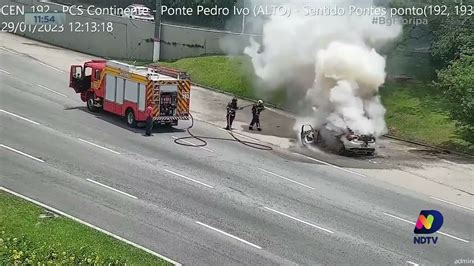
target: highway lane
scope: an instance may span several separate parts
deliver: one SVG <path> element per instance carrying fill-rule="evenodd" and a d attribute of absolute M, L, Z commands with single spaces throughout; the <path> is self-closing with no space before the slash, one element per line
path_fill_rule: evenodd
<path fill-rule="evenodd" d="M 86 181 L 81 177 L 74 176 L 51 167 L 28 163 L 27 159 L 22 160 L 12 159 L 8 156 L 1 162 L 13 166 L 4 168 L 3 175 L 16 178 L 2 180 L 3 185 L 15 191 L 19 191 L 43 202 L 62 210 L 66 210 L 70 214 L 84 219 L 93 224 L 159 252 L 169 251 L 169 255 L 181 258 L 180 262 L 199 264 L 221 265 L 228 263 L 237 264 L 258 261 L 266 264 L 275 263 L 275 259 L 266 259 L 264 255 L 259 255 L 249 251 L 250 247 L 236 243 L 228 245 L 221 243 L 215 245 L 216 237 L 204 231 L 190 219 L 142 200 L 134 200 Z M 234 251 L 231 257 L 227 256 L 229 247 Z"/>
<path fill-rule="evenodd" d="M 163 173 L 152 172 L 159 162 L 151 162 L 147 165 L 136 162 L 132 165 L 127 163 L 128 159 L 123 159 L 121 155 L 113 154 L 107 156 L 108 151 L 96 150 L 92 147 L 84 145 L 72 137 L 66 136 L 51 129 L 40 128 L 35 130 L 35 138 L 31 138 L 30 130 L 25 130 L 24 125 L 11 120 L 8 131 L 3 134 L 8 141 L 8 145 L 32 154 L 39 150 L 49 156 L 39 156 L 56 169 L 61 169 L 65 172 L 83 178 L 89 178 L 109 185 L 170 210 L 190 216 L 195 220 L 204 221 L 210 224 L 219 221 L 219 228 L 225 227 L 228 232 L 238 232 L 240 236 L 247 231 L 245 238 L 250 240 L 254 243 L 268 243 L 268 248 L 285 246 L 285 241 L 281 241 L 281 235 L 274 235 L 276 239 L 269 243 L 269 235 L 279 232 L 291 232 L 295 230 L 281 226 L 270 228 L 271 220 L 277 225 L 281 222 L 274 216 L 267 213 L 263 213 L 255 206 L 243 206 L 228 198 L 232 198 L 232 191 L 220 191 L 217 195 L 206 190 L 201 193 L 200 187 L 186 182 L 182 183 L 178 180 L 170 180 L 162 177 Z M 314 242 L 311 238 L 304 241 L 306 231 L 293 233 L 282 240 L 306 243 Z M 329 252 L 327 240 L 321 239 L 321 246 L 314 252 L 316 256 L 320 251 Z M 232 256 L 236 256 L 235 247 L 227 247 L 227 250 L 232 250 Z M 318 259 L 305 254 L 302 259 Z M 111 165 L 114 169 L 109 169 L 104 165 Z M 315 247 L 315 243 L 305 248 Z M 253 259 L 261 263 L 265 263 L 264 261 Z M 113 163 L 120 158 L 120 163 Z M 215 246 L 222 248 L 222 243 Z M 328 263 L 332 261 L 325 257 Z M 41 138 L 41 142 L 35 141 Z M 12 177 L 16 181 L 18 177 Z M 224 220 L 224 226 L 220 220 Z M 44 148 L 44 143 L 48 144 Z"/>
<path fill-rule="evenodd" d="M 339 184 L 331 184 L 331 178 L 340 177 L 340 182 L 351 180 L 357 180 L 357 177 L 347 175 L 347 173 L 342 173 L 320 166 L 316 168 L 312 165 L 289 161 L 285 167 L 282 167 L 281 163 L 276 163 L 282 158 L 274 153 L 270 153 L 254 151 L 250 154 L 248 148 L 239 146 L 234 143 L 217 143 L 211 142 L 210 148 L 216 152 L 211 153 L 201 150 L 174 146 L 171 141 L 171 138 L 161 138 L 162 135 L 170 135 L 167 133 L 158 135 L 161 136 L 150 139 L 146 139 L 137 137 L 140 131 L 131 131 L 106 122 L 99 119 L 90 119 L 95 117 L 81 110 L 83 109 L 64 111 L 57 107 L 61 105 L 51 104 L 51 99 L 45 100 L 43 96 L 34 95 L 30 98 L 26 97 L 30 93 L 25 93 L 21 97 L 15 98 L 16 93 L 8 93 L 16 89 L 9 88 L 5 90 L 2 86 L 2 99 L 8 98 L 8 101 L 2 102 L 2 106 L 7 105 L 8 108 L 29 115 L 38 114 L 42 117 L 37 119 L 43 124 L 48 124 L 57 127 L 60 132 L 66 132 L 70 135 L 80 133 L 88 136 L 99 143 L 106 143 L 111 140 L 113 141 L 113 148 L 127 155 L 131 155 L 152 164 L 162 161 L 172 164 L 177 168 L 181 167 L 183 161 L 190 162 L 183 170 L 187 173 L 192 173 L 192 176 L 205 176 L 209 183 L 218 184 L 223 181 L 228 182 L 223 187 L 230 187 L 242 192 L 243 196 L 238 199 L 242 204 L 254 200 L 273 202 L 281 202 L 274 205 L 289 205 L 290 209 L 298 210 L 299 215 L 303 214 L 307 217 L 314 216 L 314 221 L 318 221 L 322 217 L 327 217 L 327 223 L 331 224 L 340 221 L 347 221 L 352 219 L 353 225 L 341 226 L 341 229 L 352 226 L 356 229 L 360 229 L 367 228 L 362 231 L 372 231 L 372 238 L 377 238 L 381 239 L 384 230 L 376 229 L 366 230 L 374 225 L 372 220 L 378 219 L 387 221 L 390 219 L 378 217 L 380 213 L 372 214 L 370 219 L 362 219 L 358 221 L 351 218 L 352 213 L 346 214 L 334 215 L 334 206 L 326 202 L 335 202 L 342 206 L 345 201 L 347 207 L 340 212 L 346 211 L 349 206 L 355 208 L 358 212 L 362 211 L 368 214 L 367 208 L 374 207 L 366 203 L 367 200 L 362 201 L 355 196 L 348 197 L 347 192 L 342 194 Z M 319 235 L 313 240 L 313 236 L 308 238 L 302 242 L 305 246 L 312 241 L 318 241 L 330 247 L 321 249 L 319 246 L 308 245 L 307 251 L 299 249 L 295 251 L 284 244 L 289 243 L 297 244 L 300 240 L 308 232 L 304 231 L 296 235 L 291 242 L 291 238 L 287 241 L 276 241 L 281 248 L 282 253 L 286 252 L 289 258 L 296 256 L 295 261 L 300 262 L 317 261 L 324 262 L 324 257 L 328 258 L 328 253 L 337 255 L 338 246 L 341 254 L 347 253 L 351 252 L 349 248 L 338 240 L 335 250 L 325 242 L 330 242 L 326 239 L 318 239 Z M 269 184 L 268 180 L 260 181 L 262 174 L 251 171 L 247 173 L 243 170 L 254 169 L 256 165 L 268 167 L 270 171 L 278 173 L 285 173 L 287 170 L 288 176 L 294 178 L 295 174 L 301 168 L 306 169 L 304 174 L 300 174 L 304 179 L 297 182 L 309 182 L 314 178 L 314 187 L 320 188 L 317 195 L 313 193 L 303 192 L 299 189 L 295 188 L 298 184 L 285 184 L 282 186 L 275 186 L 275 184 Z M 137 186 L 141 178 L 147 177 L 149 174 L 133 175 L 133 182 L 127 178 L 120 178 L 130 174 L 130 170 L 126 166 L 123 171 L 115 174 L 113 180 L 107 180 L 123 186 L 129 181 L 127 188 L 145 190 L 150 186 L 144 182 L 141 186 Z M 239 227 L 241 221 L 234 215 L 231 215 L 236 211 L 228 206 L 211 206 L 207 212 L 217 212 L 216 209 L 231 210 L 223 213 L 232 222 L 230 228 Z M 337 259 L 333 257 L 326 262 L 343 262 L 354 257 L 363 263 L 363 259 L 369 254 L 374 256 L 368 247 L 366 250 L 358 250 L 355 254 L 345 255 Z M 84 159 L 91 155 L 94 161 L 102 161 L 102 156 L 93 157 L 94 150 L 89 150 L 80 156 L 76 155 L 79 159 L 78 164 L 90 166 L 94 163 Z M 219 198 L 207 199 L 198 193 L 186 201 L 201 201 L 208 200 L 204 205 L 219 201 Z M 267 235 L 275 234 L 275 231 L 292 231 L 295 223 L 288 223 L 288 225 L 280 228 L 271 228 L 277 230 L 268 230 Z M 193 191 L 187 191 L 186 187 L 182 187 L 172 183 L 167 189 L 171 189 L 175 186 L 175 192 L 181 192 L 186 195 L 193 195 Z M 204 134 L 220 134 L 215 130 L 203 124 L 196 129 L 198 131 L 203 131 Z M 321 202 L 321 212 L 315 215 L 311 215 L 314 210 L 315 206 L 311 206 L 309 202 Z M 394 241 L 399 245 L 405 246 L 401 250 L 411 249 L 411 245 L 402 243 L 404 241 Z M 258 220 L 250 220 L 245 224 L 250 224 L 250 229 L 265 230 L 258 227 L 251 228 Z M 61 158 L 63 151 L 59 146 L 49 152 L 54 154 L 54 150 Z M 94 173 L 103 169 L 103 164 L 92 167 Z M 98 116 L 109 121 L 118 120 L 110 116 Z M 175 201 L 167 202 L 165 199 L 157 198 L 158 202 L 169 204 Z M 356 187 L 354 194 L 364 194 L 365 191 L 361 191 Z M 18 139 L 18 143 L 22 143 L 25 139 L 32 138 L 25 135 L 22 139 Z M 322 188 L 320 181 L 322 178 L 328 185 Z M 75 104 L 77 100 L 67 99 L 68 104 Z M 160 179 L 160 183 L 152 188 L 160 188 L 163 184 Z M 316 198 L 315 197 L 325 193 L 326 191 L 326 197 Z M 191 212 L 193 208 L 181 209 L 181 211 L 187 211 Z M 363 239 L 354 241 L 359 244 L 364 243 Z M 182 132 L 172 132 L 173 135 L 182 135 Z M 48 73 L 42 73 L 36 77 L 44 77 Z M 18 87 L 18 83 L 14 82 L 10 87 Z M 387 256 L 385 253 L 379 259 L 385 260 Z M 38 146 L 37 150 L 44 150 L 44 146 Z M 375 242 L 371 246 L 379 247 L 379 243 Z M 27 87 L 22 87 L 15 90 L 27 90 Z M 291 201 L 292 198 L 295 202 L 291 204 L 284 201 Z M 337 197 L 328 197 L 336 192 Z M 255 234 L 255 232 L 248 230 L 249 235 Z M 68 162 L 75 160 L 72 158 L 63 161 Z M 292 174 L 288 173 L 289 167 L 294 168 L 289 172 L 293 172 Z M 55 80 L 55 75 L 51 75 L 50 79 Z M 260 197 L 256 196 L 260 194 L 268 194 Z M 409 242 L 412 235 L 411 234 L 407 237 Z M 408 231 L 412 231 L 412 226 L 409 226 Z M 216 167 L 216 165 L 224 165 L 224 167 Z M 271 179 L 270 183 L 274 183 L 275 179 Z M 303 205 L 309 205 L 305 210 Z M 222 219 L 227 219 L 219 215 L 218 217 Z M 275 164 L 280 165 L 280 167 L 272 166 Z M 52 83 L 49 87 L 56 87 Z M 191 172 L 194 168 L 198 172 Z M 224 174 L 228 178 L 221 178 Z M 374 262 L 374 260 L 370 260 L 366 263 Z M 28 75 L 31 78 L 37 75 Z M 13 75 L 14 70 L 9 70 Z M 61 97 L 58 94 L 53 97 Z M 17 131 L 23 131 L 19 127 Z M 321 168 L 325 169 L 321 171 L 317 170 Z M 246 215 L 252 217 L 252 213 Z M 111 134 L 113 139 L 108 138 Z M 281 185 L 280 179 L 277 184 Z M 402 251 L 398 253 L 405 255 Z M 10 136 L 13 139 L 17 136 Z M 239 163 L 233 164 L 236 160 Z M 403 213 L 400 210 L 396 213 Z M 352 183 L 357 183 L 357 181 L 352 181 Z M 304 213 L 299 211 L 304 209 Z M 399 228 L 404 228 L 404 226 L 399 226 Z M 392 199 L 397 197 L 390 196 Z M 242 229 L 237 231 L 246 231 Z M 45 134 L 44 138 L 48 138 Z M 332 190 L 328 188 L 332 186 Z"/>

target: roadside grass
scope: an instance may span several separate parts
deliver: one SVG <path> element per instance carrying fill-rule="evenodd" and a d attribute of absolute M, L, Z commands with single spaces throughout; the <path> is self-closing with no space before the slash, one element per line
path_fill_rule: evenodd
<path fill-rule="evenodd" d="M 160 65 L 186 71 L 191 75 L 192 81 L 198 84 L 220 90 L 238 96 L 253 99 L 262 99 L 268 103 L 278 106 L 284 106 L 286 99 L 286 93 L 283 88 L 275 90 L 271 93 L 260 93 L 255 89 L 257 77 L 254 73 L 252 64 L 249 57 L 244 55 L 232 56 L 212 55 L 214 56 L 205 56 L 179 59 L 179 60 L 172 62 L 160 61 Z"/>
<path fill-rule="evenodd" d="M 382 100 L 387 109 L 386 118 L 390 133 L 395 136 L 436 146 L 473 154 L 474 146 L 468 135 L 456 126 L 452 119 L 448 117 L 447 109 L 443 104 L 442 94 L 429 84 L 414 82 L 406 82 L 402 83 L 388 83 L 381 90 Z M 172 62 L 158 62 L 162 65 L 186 71 L 191 74 L 192 81 L 202 85 L 211 87 L 237 95 L 255 99 L 261 98 L 279 106 L 284 106 L 287 95 L 284 90 L 279 90 L 270 95 L 257 95 L 254 84 L 255 76 L 249 57 L 245 56 L 201 56 L 203 57 L 185 58 Z"/>
<path fill-rule="evenodd" d="M 252 82 L 255 78 L 250 60 L 247 56 L 204 56 L 200 57 L 185 58 L 172 62 L 158 62 L 161 65 L 187 71 L 191 76 L 192 81 L 202 85 L 212 87 L 218 89 L 240 96 L 251 98 L 255 98 L 255 95 L 252 89 Z"/>
<path fill-rule="evenodd" d="M 406 139 L 420 142 L 444 148 L 452 149 L 470 154 L 474 154 L 474 143 L 467 138 L 462 130 L 456 127 L 455 123 L 448 115 L 447 108 L 443 103 L 443 95 L 433 86 L 429 84 L 417 82 L 407 82 L 403 83 L 387 83 L 380 91 L 383 103 L 387 110 L 386 118 L 390 134 L 396 136 Z"/>
<path fill-rule="evenodd" d="M 83 264 L 88 265 L 170 265 L 169 263 L 145 252 L 95 230 L 64 217 L 52 216 L 50 212 L 46 217 L 39 217 L 48 213 L 43 208 L 0 190 L 0 265 L 42 265 L 49 264 L 60 265 L 64 264 L 71 265 Z"/>

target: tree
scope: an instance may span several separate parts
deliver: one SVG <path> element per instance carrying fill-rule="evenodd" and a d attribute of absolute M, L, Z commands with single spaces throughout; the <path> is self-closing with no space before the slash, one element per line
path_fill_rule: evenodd
<path fill-rule="evenodd" d="M 472 0 L 467 0 L 463 1 L 457 0 L 415 0 L 411 1 L 399 0 L 392 0 L 391 7 L 401 8 L 414 6 L 417 7 L 423 7 L 429 5 L 441 7 L 442 14 L 433 14 L 428 17 L 428 25 L 422 25 L 424 32 L 432 37 L 431 49 L 431 53 L 435 68 L 437 69 L 437 80 L 435 83 L 444 95 L 446 100 L 451 117 L 457 121 L 457 125 L 462 127 L 474 128 L 474 36 L 472 16 L 468 13 L 463 15 L 457 12 L 460 5 L 470 6 L 474 4 Z M 414 38 L 411 34 L 416 26 L 413 25 L 405 25 L 403 42 L 410 38 Z M 418 16 L 413 15 L 409 15 L 405 18 L 415 18 Z"/>
<path fill-rule="evenodd" d="M 441 68 L 450 65 L 451 61 L 459 58 L 463 55 L 472 55 L 474 47 L 474 33 L 472 29 L 474 27 L 471 16 L 457 16 L 453 15 L 448 17 L 437 17 L 433 19 L 433 24 L 430 25 L 434 38 L 432 48 L 432 53 L 433 57 Z"/>
<path fill-rule="evenodd" d="M 450 107 L 450 113 L 453 119 L 458 120 L 458 125 L 474 129 L 474 55 L 463 55 L 460 59 L 454 60 L 452 64 L 446 68 L 438 71 L 438 80 L 437 84 L 442 90 Z"/>
<path fill-rule="evenodd" d="M 402 44 L 410 39 L 417 39 L 425 35 L 432 37 L 432 43 L 431 50 L 433 58 L 437 64 L 437 68 L 440 69 L 450 65 L 452 60 L 459 58 L 461 54 L 473 54 L 474 44 L 474 36 L 472 16 L 469 12 L 469 8 L 465 14 L 460 11 L 460 5 L 465 6 L 474 5 L 474 0 L 413 0 L 409 1 L 405 0 L 392 0 L 389 7 L 404 9 L 414 7 L 422 9 L 428 6 L 435 7 L 432 11 L 427 13 L 427 17 L 428 25 L 415 25 L 412 23 L 405 24 L 403 30 L 404 33 L 399 43 Z M 408 11 L 404 19 L 425 19 L 424 16 L 411 14 Z M 417 31 L 417 37 L 411 34 L 416 27 Z"/>
<path fill-rule="evenodd" d="M 438 69 L 437 74 L 437 85 L 442 91 L 449 106 L 449 112 L 452 118 L 456 120 L 458 125 L 462 127 L 469 127 L 474 129 L 474 34 L 472 20 L 471 16 L 452 15 L 452 16 L 437 17 L 433 18 L 433 22 L 430 27 L 434 36 L 432 46 L 432 55 Z"/>

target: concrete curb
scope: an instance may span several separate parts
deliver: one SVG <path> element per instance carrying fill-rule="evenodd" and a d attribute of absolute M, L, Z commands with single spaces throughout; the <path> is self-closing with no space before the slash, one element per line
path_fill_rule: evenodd
<path fill-rule="evenodd" d="M 212 87 L 211 87 L 194 82 L 192 82 L 192 85 L 200 87 L 206 89 L 214 91 L 219 93 L 228 95 L 234 97 L 251 102 L 254 102 L 254 104 L 257 100 L 243 96 L 239 96 L 223 90 Z M 279 106 L 270 102 L 265 102 L 265 105 L 270 107 L 276 109 L 287 112 L 291 112 L 289 110 Z"/>
<path fill-rule="evenodd" d="M 391 135 L 389 134 L 383 136 L 390 139 L 392 139 L 405 142 L 408 143 L 417 145 L 437 150 L 450 154 L 456 154 L 458 155 L 467 157 L 474 158 L 474 156 L 466 153 L 460 152 L 455 151 L 439 147 L 434 146 L 427 144 L 415 141 L 409 140 Z"/>

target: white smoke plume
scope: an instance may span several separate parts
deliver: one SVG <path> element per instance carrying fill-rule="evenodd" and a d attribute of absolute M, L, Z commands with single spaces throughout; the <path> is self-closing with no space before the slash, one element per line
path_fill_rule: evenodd
<path fill-rule="evenodd" d="M 369 10 L 373 3 L 365 1 L 317 1 L 305 2 L 301 0 L 291 0 L 288 5 L 301 10 L 304 5 L 316 8 L 345 8 L 345 14 L 341 16 L 327 15 L 306 16 L 303 12 L 286 17 L 280 16 L 271 16 L 264 26 L 262 44 L 252 41 L 250 46 L 245 49 L 245 53 L 251 57 L 256 74 L 270 90 L 284 86 L 289 91 L 288 95 L 294 95 L 301 109 L 301 117 L 294 127 L 299 129 L 303 121 L 317 127 L 325 127 L 339 133 L 347 132 L 348 127 L 358 134 L 372 134 L 377 137 L 387 132 L 384 118 L 385 110 L 378 95 L 378 90 L 385 80 L 385 58 L 376 51 L 401 34 L 401 25 L 388 25 L 373 24 L 373 15 Z M 364 15 L 348 14 L 349 6 L 356 3 L 361 10 L 366 10 Z"/>

